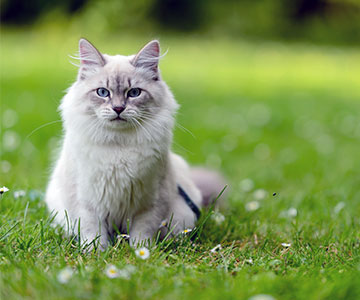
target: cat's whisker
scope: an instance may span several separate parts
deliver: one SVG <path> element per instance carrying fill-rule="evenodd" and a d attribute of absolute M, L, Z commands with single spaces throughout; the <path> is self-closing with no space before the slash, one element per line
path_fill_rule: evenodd
<path fill-rule="evenodd" d="M 196 139 L 196 136 L 188 129 L 182 125 L 178 122 L 176 122 L 175 125 L 177 127 L 183 131 L 183 132 L 187 132 L 188 133 L 195 139 Z M 156 118 L 154 117 L 159 116 L 153 113 L 149 112 L 142 112 L 143 116 L 153 117 Z M 165 119 L 169 119 L 168 117 L 164 117 Z"/>
<path fill-rule="evenodd" d="M 180 148 L 186 152 L 193 155 L 194 153 L 191 151 L 182 146 L 178 143 L 174 141 L 173 140 L 173 144 Z M 154 121 L 154 119 L 151 119 L 153 122 L 158 124 L 160 126 L 158 127 L 163 127 L 163 128 L 168 130 L 170 132 L 172 131 L 166 128 L 161 124 L 157 121 Z M 159 129 L 151 124 L 150 126 L 152 126 L 154 130 L 158 130 Z M 165 117 L 164 117 L 164 119 L 170 119 Z M 143 118 L 145 118 L 144 116 L 143 114 Z M 149 124 L 148 122 L 147 124 Z"/>
<path fill-rule="evenodd" d="M 168 128 L 164 126 L 164 125 L 157 121 L 153 119 L 149 118 L 142 116 L 144 117 L 139 117 L 140 120 L 152 127 L 154 127 L 154 129 L 158 131 L 159 129 L 163 129 L 168 132 L 173 132 Z M 155 128 L 154 124 L 157 125 Z"/>
<path fill-rule="evenodd" d="M 183 126 L 179 123 L 177 123 L 179 122 L 175 123 L 175 126 L 180 129 L 184 132 L 186 132 L 190 134 L 195 140 L 196 138 L 196 137 L 190 130 Z"/>
<path fill-rule="evenodd" d="M 136 125 L 140 126 L 138 127 L 141 128 L 143 130 L 149 141 L 152 140 L 153 140 L 153 138 L 149 131 L 135 118 L 131 119 L 138 124 Z"/>
<path fill-rule="evenodd" d="M 144 121 L 150 121 L 145 123 L 149 124 L 154 123 L 158 125 L 158 127 L 159 127 L 166 130 L 166 131 L 171 132 L 172 132 L 170 128 L 165 127 L 164 124 L 163 124 L 155 118 L 154 118 L 141 114 L 139 118 Z M 169 120 L 171 119 L 167 119 L 165 120 Z"/>
<path fill-rule="evenodd" d="M 154 122 L 155 124 L 150 123 L 152 122 L 145 122 L 147 121 L 143 119 L 139 119 L 142 121 L 148 126 L 149 126 L 151 130 L 149 130 L 158 134 L 158 135 L 163 133 L 162 132 L 161 129 L 165 130 L 165 132 L 169 133 L 167 134 L 171 134 L 171 130 L 170 130 L 167 128 L 163 126 L 159 123 Z M 154 125 L 156 124 L 157 126 Z"/>
<path fill-rule="evenodd" d="M 33 130 L 26 136 L 24 140 L 26 140 L 36 132 L 41 129 L 49 125 L 50 125 L 58 123 L 63 121 L 61 120 L 54 120 L 56 121 L 52 121 L 44 124 L 38 127 Z"/>

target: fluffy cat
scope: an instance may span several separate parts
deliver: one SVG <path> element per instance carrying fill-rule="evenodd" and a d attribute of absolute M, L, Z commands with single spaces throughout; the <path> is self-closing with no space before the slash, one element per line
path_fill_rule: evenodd
<path fill-rule="evenodd" d="M 161 78 L 158 66 L 160 50 L 159 42 L 155 40 L 150 42 L 135 55 L 129 56 L 111 56 L 102 54 L 87 40 L 81 39 L 79 43 L 80 63 L 77 80 L 69 89 L 62 100 L 60 107 L 64 130 L 61 152 L 51 176 L 45 198 L 49 211 L 56 213 L 55 221 L 66 229 L 71 228 L 76 235 L 79 226 L 81 234 L 80 241 L 90 243 L 96 239 L 101 249 L 105 249 L 116 228 L 123 233 L 129 233 L 131 245 L 135 246 L 151 240 L 160 229 L 162 236 L 166 233 L 165 227 L 160 227 L 163 221 L 172 219 L 172 233 L 177 234 L 186 228 L 193 228 L 197 218 L 198 211 L 208 199 L 203 199 L 219 192 L 221 184 L 217 174 L 204 171 L 194 173 L 183 159 L 170 151 L 173 134 L 174 118 L 178 105 L 168 87 Z M 201 182 L 206 182 L 206 191 L 201 192 L 196 185 L 197 178 Z"/>

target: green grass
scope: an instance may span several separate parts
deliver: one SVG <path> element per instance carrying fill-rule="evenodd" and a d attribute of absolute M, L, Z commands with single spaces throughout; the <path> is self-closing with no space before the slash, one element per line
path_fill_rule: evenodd
<path fill-rule="evenodd" d="M 0 232 L 0 299 L 79 299 L 190 299 L 246 299 L 258 294 L 272 295 L 276 299 L 360 299 L 360 162 L 358 158 L 360 146 L 360 55 L 358 49 L 322 47 L 306 45 L 219 40 L 201 40 L 193 38 L 162 38 L 163 49 L 170 49 L 161 64 L 162 73 L 181 105 L 177 120 L 192 133 L 176 128 L 174 150 L 194 164 L 204 164 L 222 170 L 228 179 L 230 188 L 227 208 L 223 212 L 226 221 L 218 225 L 211 217 L 205 224 L 202 233 L 192 241 L 187 237 L 153 246 L 149 260 L 139 260 L 126 243 L 118 242 L 104 253 L 84 254 L 76 242 L 64 236 L 60 228 L 53 228 L 42 199 L 50 168 L 61 134 L 61 122 L 50 124 L 29 135 L 36 128 L 59 119 L 57 107 L 64 92 L 76 76 L 76 68 L 69 64 L 67 55 L 76 52 L 77 38 L 50 31 L 36 31 L 24 33 L 1 32 L 1 141 L 0 186 L 5 185 L 11 190 L 0 198 L 1 223 Z M 117 36 L 92 41 L 105 53 L 135 53 L 148 38 Z M 136 268 L 130 279 L 109 279 L 103 270 L 111 263 L 120 269 L 131 263 Z M 68 265 L 75 271 L 68 284 L 61 284 L 57 278 L 60 271 Z M 27 191 L 26 197 L 14 199 L 13 191 L 23 189 Z M 253 211 L 246 210 L 246 205 L 257 200 L 259 208 Z M 250 190 L 245 189 L 244 179 L 251 179 L 254 185 Z M 267 191 L 262 199 L 255 199 L 258 188 Z M 220 242 L 223 250 L 214 254 L 209 251 Z M 297 216 L 287 215 L 289 208 L 296 208 Z M 281 243 L 291 243 L 288 249 Z"/>

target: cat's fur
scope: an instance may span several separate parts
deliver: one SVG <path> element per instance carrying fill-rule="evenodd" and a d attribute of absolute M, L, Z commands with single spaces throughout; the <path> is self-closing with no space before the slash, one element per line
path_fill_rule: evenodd
<path fill-rule="evenodd" d="M 121 233 L 130 233 L 130 244 L 136 245 L 146 240 L 150 240 L 158 231 L 162 221 L 172 219 L 173 233 L 176 234 L 185 229 L 195 227 L 196 216 L 178 192 L 177 185 L 182 187 L 198 207 L 202 208 L 202 196 L 193 179 L 190 168 L 184 160 L 170 151 L 174 118 L 178 105 L 168 87 L 161 78 L 158 68 L 160 46 L 158 41 L 151 41 L 135 56 L 111 56 L 102 54 L 84 38 L 79 41 L 80 57 L 80 66 L 77 81 L 72 85 L 63 99 L 60 107 L 65 133 L 60 156 L 55 165 L 46 193 L 46 202 L 50 211 L 56 213 L 56 223 L 72 228 L 76 234 L 80 219 L 81 240 L 90 242 L 99 237 L 98 241 L 102 249 L 106 248 L 109 240 L 115 232 L 115 226 Z M 130 88 L 141 88 L 140 97 L 129 98 L 125 95 Z M 97 95 L 97 89 L 103 87 L 110 91 L 110 96 L 104 98 Z M 119 115 L 114 111 L 113 107 L 123 107 L 120 116 L 123 120 L 116 119 Z"/>

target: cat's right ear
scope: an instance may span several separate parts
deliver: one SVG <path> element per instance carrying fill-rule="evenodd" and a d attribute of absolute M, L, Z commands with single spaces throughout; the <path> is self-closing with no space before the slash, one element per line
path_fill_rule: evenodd
<path fill-rule="evenodd" d="M 160 55 L 160 46 L 159 41 L 155 40 L 153 40 L 144 46 L 138 53 L 134 58 L 131 63 L 137 68 L 141 68 L 146 70 L 149 71 L 155 81 L 159 79 L 159 71 L 158 67 Z"/>
<path fill-rule="evenodd" d="M 80 63 L 80 67 L 78 77 L 81 81 L 81 79 L 85 79 L 89 73 L 94 73 L 99 68 L 104 66 L 106 62 L 102 54 L 87 40 L 83 38 L 79 40 L 79 49 Z"/>

